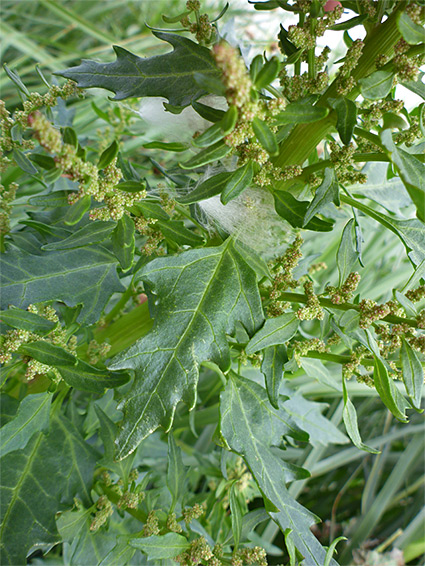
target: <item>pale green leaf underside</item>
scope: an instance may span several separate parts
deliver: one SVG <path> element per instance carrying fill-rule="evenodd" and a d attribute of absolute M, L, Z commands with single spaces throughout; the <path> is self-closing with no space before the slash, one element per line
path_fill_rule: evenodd
<path fill-rule="evenodd" d="M 226 336 L 233 333 L 236 321 L 240 321 L 251 335 L 258 327 L 263 319 L 255 272 L 251 269 L 229 240 L 219 247 L 191 250 L 177 256 L 155 259 L 142 269 L 141 275 L 148 293 L 154 322 L 152 331 L 114 359 L 110 369 L 130 368 L 136 370 L 136 379 L 132 389 L 123 402 L 125 417 L 117 440 L 119 457 L 123 458 L 134 450 L 141 441 L 161 425 L 167 430 L 171 427 L 176 404 L 182 399 L 191 409 L 195 403 L 199 364 L 208 360 L 215 362 L 225 371 L 230 367 L 230 356 Z"/>
<path fill-rule="evenodd" d="M 310 566 L 322 566 L 326 552 L 309 529 L 315 521 L 315 517 L 292 498 L 287 491 L 285 483 L 288 470 L 285 463 L 271 447 L 279 443 L 283 435 L 297 435 L 298 428 L 291 422 L 289 415 L 282 410 L 276 411 L 269 404 L 265 390 L 255 383 L 232 373 L 225 390 L 221 395 L 220 411 L 221 415 L 221 434 L 231 449 L 243 456 L 261 491 L 274 508 L 268 512 L 284 533 L 287 528 L 292 530 L 294 542 Z"/>

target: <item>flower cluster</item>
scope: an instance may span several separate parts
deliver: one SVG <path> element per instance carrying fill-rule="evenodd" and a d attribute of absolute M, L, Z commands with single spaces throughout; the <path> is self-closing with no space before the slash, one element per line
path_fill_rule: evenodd
<path fill-rule="evenodd" d="M 208 14 L 201 14 L 199 13 L 201 5 L 199 0 L 188 0 L 186 3 L 186 7 L 189 13 L 189 14 L 183 16 L 180 21 L 183 26 L 184 27 L 188 28 L 191 33 L 194 34 L 197 40 L 201 44 L 209 44 L 214 37 L 214 28 L 211 22 L 210 22 Z M 195 13 L 196 21 L 191 23 L 189 16 L 193 11 Z"/>
<path fill-rule="evenodd" d="M 300 308 L 296 313 L 296 317 L 300 320 L 311 320 L 315 319 L 322 320 L 324 317 L 324 311 L 320 304 L 319 300 L 313 289 L 313 281 L 307 280 L 304 284 L 305 293 L 307 297 L 307 301 L 305 307 Z"/>
<path fill-rule="evenodd" d="M 3 185 L 0 185 L 0 236 L 8 233 L 10 229 L 10 222 L 11 204 L 15 198 L 16 192 L 18 188 L 18 184 L 12 181 L 6 189 Z"/>
<path fill-rule="evenodd" d="M 303 240 L 300 235 L 297 235 L 293 243 L 289 246 L 284 254 L 269 264 L 270 270 L 273 276 L 272 286 L 268 293 L 271 301 L 267 308 L 268 316 L 275 317 L 281 314 L 288 308 L 288 304 L 279 300 L 280 294 L 289 288 L 297 288 L 298 283 L 293 277 L 292 273 L 302 256 L 301 247 Z"/>
<path fill-rule="evenodd" d="M 314 351 L 324 353 L 328 351 L 327 345 L 320 339 L 314 338 L 302 342 L 298 341 L 295 341 L 292 346 L 293 348 L 293 356 L 298 366 L 301 367 L 301 358 L 306 355 L 310 352 Z"/>
<path fill-rule="evenodd" d="M 351 272 L 343 284 L 340 288 L 331 286 L 326 286 L 326 292 L 330 295 L 331 301 L 335 304 L 341 304 L 349 302 L 352 298 L 353 294 L 356 290 L 360 281 L 360 275 L 356 272 Z"/>
<path fill-rule="evenodd" d="M 391 307 L 387 304 L 378 304 L 371 299 L 363 299 L 359 304 L 360 315 L 360 319 L 359 324 L 360 328 L 367 328 L 373 323 L 384 318 L 391 313 Z"/>
<path fill-rule="evenodd" d="M 354 41 L 348 49 L 342 66 L 339 70 L 338 76 L 336 80 L 337 90 L 338 94 L 343 96 L 349 93 L 356 85 L 355 80 L 352 75 L 353 70 L 355 69 L 362 54 L 364 46 L 364 42 L 358 39 Z"/>
<path fill-rule="evenodd" d="M 174 558 L 181 566 L 193 566 L 194 564 L 198 564 L 202 561 L 206 561 L 209 566 L 215 566 L 216 562 L 211 562 L 215 558 L 212 550 L 208 543 L 206 542 L 205 538 L 201 536 L 191 542 L 189 549 Z"/>
<path fill-rule="evenodd" d="M 113 507 L 106 495 L 101 495 L 98 499 L 96 504 L 97 510 L 93 519 L 90 526 L 90 531 L 97 531 L 101 526 L 105 524 L 107 520 L 113 513 Z"/>
<path fill-rule="evenodd" d="M 182 514 L 183 518 L 185 522 L 186 526 L 190 524 L 191 521 L 195 519 L 199 519 L 201 516 L 205 514 L 206 509 L 206 505 L 205 503 L 201 504 L 196 503 L 191 507 L 190 507 L 183 509 Z"/>
<path fill-rule="evenodd" d="M 359 367 L 363 359 L 368 353 L 368 349 L 363 346 L 359 346 L 352 352 L 350 357 L 350 361 L 342 366 L 342 374 L 345 379 L 351 379 L 352 375 L 356 374 Z"/>
<path fill-rule="evenodd" d="M 232 566 L 256 565 L 259 566 L 267 566 L 267 554 L 264 548 L 258 547 L 260 546 L 256 546 L 252 548 L 246 548 L 238 550 L 233 553 L 231 562 Z"/>
<path fill-rule="evenodd" d="M 367 176 L 354 168 L 354 164 L 353 157 L 356 150 L 352 142 L 348 145 L 340 146 L 334 141 L 329 144 L 331 152 L 330 155 L 330 159 L 333 164 L 339 183 L 350 183 L 348 184 L 360 183 L 364 184 L 367 180 Z"/>

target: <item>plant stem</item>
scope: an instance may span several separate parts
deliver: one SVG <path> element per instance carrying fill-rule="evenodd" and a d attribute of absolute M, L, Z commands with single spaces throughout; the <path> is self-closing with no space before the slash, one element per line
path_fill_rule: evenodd
<path fill-rule="evenodd" d="M 339 304 L 335 304 L 329 299 L 319 297 L 319 302 L 322 307 L 344 311 L 353 310 L 360 312 L 360 306 L 351 303 Z M 306 304 L 308 300 L 307 296 L 304 294 L 285 292 L 279 296 L 279 300 L 294 303 L 301 303 Z M 410 318 L 405 318 L 390 314 L 380 320 L 394 324 L 405 324 L 417 328 L 417 320 Z"/>
<path fill-rule="evenodd" d="M 302 165 L 312 152 L 335 125 L 336 121 L 336 114 L 333 110 L 325 119 L 311 124 L 300 124 L 296 126 L 282 143 L 279 150 L 279 154 L 274 161 L 274 166 L 281 167 L 297 164 Z M 392 55 L 394 46 L 401 37 L 396 21 L 398 12 L 403 7 L 401 2 L 385 22 L 376 28 L 373 34 L 366 39 L 362 56 L 352 74 L 355 81 L 367 76 L 375 70 L 375 60 L 378 55 Z M 317 106 L 327 106 L 327 99 L 338 96 L 336 81 L 333 82 L 317 102 Z M 353 100 L 358 96 L 360 88 L 356 87 L 346 96 Z M 283 189 L 286 182 L 276 183 L 276 188 Z"/>
<path fill-rule="evenodd" d="M 304 357 L 318 359 L 332 362 L 337 363 L 343 365 L 348 363 L 352 361 L 350 356 L 340 355 L 323 352 L 317 352 L 312 350 L 307 353 L 308 354 L 301 356 Z M 362 358 L 361 363 L 364 366 L 374 366 L 374 360 L 370 358 Z"/>
<path fill-rule="evenodd" d="M 125 306 L 128 301 L 133 293 L 133 287 L 131 283 L 117 303 L 105 317 L 105 322 L 109 322 L 114 319 L 116 315 L 118 315 Z"/>

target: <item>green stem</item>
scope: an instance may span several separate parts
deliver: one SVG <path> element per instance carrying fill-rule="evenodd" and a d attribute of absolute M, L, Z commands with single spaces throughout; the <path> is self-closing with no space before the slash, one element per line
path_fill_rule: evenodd
<path fill-rule="evenodd" d="M 336 126 L 336 114 L 333 110 L 325 119 L 311 124 L 300 124 L 294 127 L 290 134 L 282 143 L 279 150 L 279 154 L 274 161 L 274 166 L 281 167 L 297 164 L 302 165 L 312 152 L 328 133 Z M 402 9 L 404 3 L 400 3 L 387 20 L 376 29 L 373 35 L 366 39 L 363 54 L 352 74 L 355 81 L 367 76 L 375 70 L 375 61 L 377 56 L 381 54 L 391 56 L 395 45 L 401 36 L 396 21 L 398 10 Z M 318 101 L 317 106 L 328 106 L 328 99 L 338 96 L 337 87 L 335 79 Z M 346 97 L 353 100 L 359 95 L 359 88 L 355 87 Z M 276 188 L 281 189 L 285 187 L 285 182 L 276 183 Z"/>
<path fill-rule="evenodd" d="M 360 313 L 360 306 L 352 303 L 339 304 L 335 304 L 329 299 L 319 297 L 319 302 L 322 307 L 343 311 L 354 310 Z M 279 296 L 279 300 L 294 303 L 299 303 L 306 304 L 309 298 L 304 294 L 285 292 Z M 394 315 L 388 315 L 381 320 L 394 324 L 405 324 L 417 328 L 417 321 L 414 319 L 401 317 Z"/>
<path fill-rule="evenodd" d="M 355 126 L 354 130 L 354 134 L 355 134 L 369 141 L 375 145 L 379 147 L 384 151 L 385 151 L 385 149 L 383 145 L 379 136 L 361 128 Z"/>
<path fill-rule="evenodd" d="M 301 56 L 294 64 L 294 75 L 300 75 L 301 73 Z M 300 12 L 299 15 L 299 27 L 302 27 L 304 23 L 305 19 L 305 14 L 302 12 Z"/>
<path fill-rule="evenodd" d="M 131 283 L 114 307 L 111 310 L 105 317 L 105 322 L 109 322 L 115 318 L 121 311 L 125 306 L 128 301 L 134 292 L 132 283 Z"/>
<path fill-rule="evenodd" d="M 350 356 L 339 355 L 335 354 L 318 352 L 314 351 L 309 351 L 308 353 L 302 356 L 303 357 L 318 359 L 332 362 L 337 363 L 343 365 L 348 363 L 352 361 Z M 374 360 L 370 358 L 362 358 L 361 363 L 364 366 L 374 366 Z"/>

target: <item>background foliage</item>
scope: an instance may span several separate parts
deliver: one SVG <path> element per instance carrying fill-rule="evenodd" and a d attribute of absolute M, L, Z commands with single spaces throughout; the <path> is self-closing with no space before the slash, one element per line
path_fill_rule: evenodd
<path fill-rule="evenodd" d="M 332 560 L 326 548 L 337 542 L 339 564 L 422 564 L 424 557 L 424 416 L 410 407 L 420 408 L 424 366 L 420 340 L 421 299 L 425 259 L 423 161 L 423 102 L 407 108 L 391 107 L 394 68 L 385 68 L 372 77 L 374 58 L 353 69 L 368 110 L 375 100 L 388 105 L 384 118 L 365 127 L 368 114 L 348 96 L 326 91 L 327 107 L 314 105 L 314 94 L 291 102 L 276 118 L 277 130 L 258 117 L 251 124 L 257 140 L 286 174 L 263 199 L 245 189 L 260 172 L 249 159 L 235 177 L 232 167 L 215 169 L 231 150 L 219 140 L 235 128 L 236 116 L 216 108 L 214 122 L 180 121 L 177 105 L 190 103 L 189 93 L 223 94 L 222 76 L 206 47 L 158 32 L 154 35 L 144 26 L 178 27 L 178 20 L 164 23 L 186 10 L 184 2 L 2 0 L 2 96 L 10 113 L 25 109 L 27 124 L 10 128 L 12 144 L 5 150 L 10 163 L 3 175 L 3 191 L 2 236 L 2 336 L 1 454 L 2 488 L 1 564 L 171 564 L 178 555 L 181 563 L 224 564 L 297 564 L 303 555 L 307 566 Z M 180 68 L 186 74 L 170 87 L 170 80 L 145 82 L 139 91 L 132 83 L 82 75 L 100 68 L 90 62 L 64 73 L 82 86 L 107 87 L 121 97 L 163 94 L 171 106 L 155 120 L 156 106 L 141 107 L 145 122 L 138 115 L 140 100 L 110 101 L 106 90 L 90 90 L 83 96 L 71 85 L 56 93 L 44 114 L 33 113 L 40 100 L 28 92 L 52 93 L 50 84 L 65 84 L 50 73 L 80 65 L 82 59 L 108 61 L 112 72 L 131 73 L 137 62 L 125 50 L 143 57 L 162 56 L 161 61 L 144 60 L 143 72 Z M 267 6 L 233 5 L 217 26 L 242 42 L 257 20 L 262 30 L 272 18 L 294 18 L 272 1 Z M 258 93 L 276 95 L 274 59 L 262 69 L 258 57 L 249 69 Z M 404 17 L 379 39 L 403 35 L 415 53 L 423 52 L 423 34 Z M 342 2 L 373 33 L 366 2 Z M 278 36 L 296 71 L 299 50 L 282 30 Z M 279 54 L 276 46 L 254 34 L 254 53 Z M 93 191 L 68 204 L 82 179 Z M 344 149 L 355 138 L 358 157 L 347 165 Z M 405 76 L 402 81 L 424 99 L 424 85 Z M 375 303 L 362 305 L 364 298 L 382 305 L 396 300 L 396 310 L 377 312 Z M 212 1 L 201 6 L 213 19 L 223 7 Z M 302 172 L 289 169 L 311 144 Z M 343 340 L 329 351 L 320 344 L 336 334 Z M 412 144 L 402 144 L 404 127 L 417 133 Z M 400 333 L 376 334 L 378 327 L 393 329 L 404 323 Z M 366 153 L 381 155 L 360 171 Z M 231 213 L 229 220 L 217 203 L 219 194 Z M 394 3 L 378 1 L 377 9 L 390 12 Z M 395 346 L 383 357 L 382 337 Z M 94 198 L 108 205 L 106 219 Z M 388 376 L 395 368 L 402 371 L 402 380 Z M 215 205 L 203 205 L 204 199 L 216 195 Z M 191 140 L 195 128 L 208 131 Z M 75 149 L 61 154 L 62 142 Z M 312 65 L 311 48 L 302 55 Z M 171 58 L 167 41 L 177 48 Z M 323 139 L 320 155 L 312 151 Z M 28 147 L 33 131 L 36 149 Z M 111 45 L 118 45 L 115 64 Z M 367 172 L 367 184 L 358 183 Z"/>

